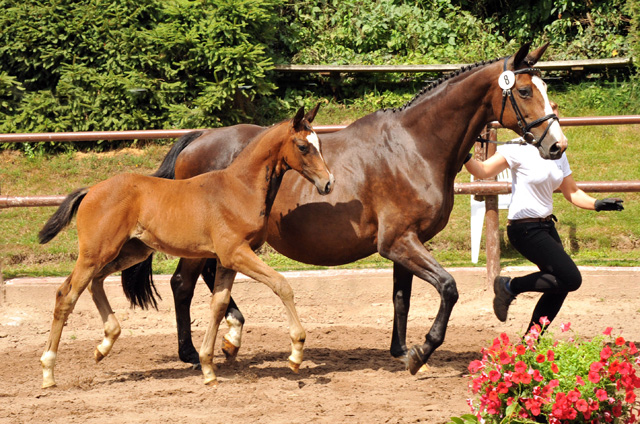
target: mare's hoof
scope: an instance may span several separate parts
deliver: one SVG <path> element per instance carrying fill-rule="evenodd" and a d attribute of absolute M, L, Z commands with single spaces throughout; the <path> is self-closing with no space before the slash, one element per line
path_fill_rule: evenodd
<path fill-rule="evenodd" d="M 289 365 L 289 367 L 295 374 L 299 373 L 300 365 L 301 364 L 297 364 L 290 360 L 288 361 Z"/>
<path fill-rule="evenodd" d="M 403 355 L 405 356 L 394 356 L 393 358 L 398 361 L 402 363 L 404 365 L 405 369 L 408 369 L 409 367 L 409 359 L 407 355 Z"/>
<path fill-rule="evenodd" d="M 183 362 L 191 364 L 194 366 L 199 366 L 200 363 L 199 356 L 198 352 L 193 348 L 192 349 L 183 351 L 179 349 L 179 359 Z"/>
<path fill-rule="evenodd" d="M 422 358 L 423 356 L 423 349 L 419 346 L 414 346 L 409 350 L 408 355 L 409 363 L 408 368 L 411 374 L 415 375 L 425 364 Z"/>
<path fill-rule="evenodd" d="M 423 373 L 429 372 L 430 368 L 427 364 L 423 364 L 418 371 L 418 374 Z"/>
<path fill-rule="evenodd" d="M 236 358 L 239 350 L 239 347 L 238 347 L 233 344 L 228 340 L 226 335 L 225 335 L 222 340 L 222 344 L 221 349 L 225 356 L 227 362 L 230 362 L 235 361 Z"/>

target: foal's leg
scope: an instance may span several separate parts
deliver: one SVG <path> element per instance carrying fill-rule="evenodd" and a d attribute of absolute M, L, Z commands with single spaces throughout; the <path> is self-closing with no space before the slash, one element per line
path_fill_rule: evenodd
<path fill-rule="evenodd" d="M 104 337 L 102 342 L 95 348 L 94 356 L 97 363 L 106 357 L 111 350 L 115 342 L 121 333 L 121 327 L 110 305 L 105 293 L 103 284 L 106 277 L 116 272 L 130 267 L 146 259 L 153 251 L 137 239 L 133 239 L 124 244 L 117 258 L 104 267 L 93 280 L 89 286 L 89 290 L 92 294 L 92 298 L 100 314 L 104 328 Z"/>
<path fill-rule="evenodd" d="M 191 259 L 181 258 L 175 271 L 171 279 L 171 287 L 173 294 L 176 313 L 176 319 L 178 338 L 179 357 L 181 361 L 192 364 L 197 367 L 200 363 L 199 356 L 192 342 L 191 321 L 190 309 L 196 283 L 199 276 L 205 264 L 206 259 Z M 213 292 L 213 284 L 209 287 Z"/>
<path fill-rule="evenodd" d="M 59 288 L 56 292 L 56 299 L 51 329 L 44 352 L 40 360 L 43 368 L 43 382 L 42 387 L 45 388 L 56 386 L 54 371 L 59 344 L 63 328 L 80 295 L 90 282 L 95 272 L 95 266 L 90 261 L 86 261 L 83 257 L 79 257 L 75 266 L 71 274 Z"/>
<path fill-rule="evenodd" d="M 285 278 L 267 265 L 255 254 L 248 245 L 244 245 L 236 250 L 231 258 L 231 263 L 227 265 L 240 272 L 257 281 L 264 283 L 274 291 L 284 304 L 288 318 L 289 324 L 290 335 L 292 342 L 292 352 L 289 358 L 289 366 L 294 372 L 298 372 L 301 363 L 303 359 L 303 350 L 306 334 L 299 319 L 295 306 L 293 290 Z"/>
<path fill-rule="evenodd" d="M 229 329 L 228 333 L 223 336 L 221 347 L 227 361 L 231 362 L 235 360 L 241 345 L 242 331 L 245 321 L 242 314 L 231 296 L 225 315 L 225 320 Z M 212 292 L 214 287 L 216 273 L 216 269 L 219 265 L 217 259 L 207 259 L 204 267 L 201 273 L 204 281 Z M 235 279 L 235 271 L 234 276 Z"/>
<path fill-rule="evenodd" d="M 205 334 L 200 351 L 199 358 L 205 380 L 205 384 L 217 385 L 217 381 L 214 370 L 213 359 L 213 353 L 215 341 L 220 323 L 228 306 L 230 299 L 230 294 L 236 272 L 222 267 L 218 265 L 216 273 L 216 281 L 213 290 L 211 301 L 211 319 Z"/>
<path fill-rule="evenodd" d="M 441 267 L 420 241 L 415 233 L 406 233 L 394 239 L 383 240 L 378 247 L 381 255 L 401 265 L 415 275 L 433 285 L 441 296 L 440 306 L 435 320 L 427 335 L 423 345 L 412 347 L 409 351 L 409 369 L 412 374 L 416 373 L 427 361 L 436 348 L 440 346 L 444 340 L 448 323 L 453 307 L 458 299 L 458 294 L 455 281 L 452 276 Z"/>

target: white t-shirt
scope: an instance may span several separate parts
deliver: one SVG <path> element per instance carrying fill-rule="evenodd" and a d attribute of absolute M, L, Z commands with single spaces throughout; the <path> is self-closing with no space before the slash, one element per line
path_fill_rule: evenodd
<path fill-rule="evenodd" d="M 508 144 L 499 146 L 497 151 L 504 156 L 511 170 L 512 176 L 512 192 L 507 219 L 514 220 L 528 218 L 543 218 L 553 214 L 553 191 L 559 187 L 564 179 L 572 173 L 565 154 L 558 160 L 546 160 L 541 158 L 536 147 L 529 145 Z"/>

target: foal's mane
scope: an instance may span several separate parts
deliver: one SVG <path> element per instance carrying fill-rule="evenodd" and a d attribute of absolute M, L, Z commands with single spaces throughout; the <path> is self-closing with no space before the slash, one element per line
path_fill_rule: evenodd
<path fill-rule="evenodd" d="M 504 60 L 504 57 L 486 61 L 482 61 L 472 64 L 463 66 L 457 70 L 449 73 L 421 89 L 414 97 L 400 108 L 392 108 L 391 111 L 395 113 L 396 112 L 402 111 L 409 107 L 419 99 L 432 92 L 432 90 L 445 82 L 470 71 L 475 70 L 483 66 L 488 65 L 500 60 Z"/>

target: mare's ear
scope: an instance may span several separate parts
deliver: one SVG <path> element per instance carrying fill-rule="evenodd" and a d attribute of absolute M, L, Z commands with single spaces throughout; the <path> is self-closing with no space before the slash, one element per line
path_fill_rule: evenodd
<path fill-rule="evenodd" d="M 549 46 L 549 43 L 547 43 L 532 52 L 528 54 L 524 60 L 525 64 L 529 67 L 533 67 L 539 60 Z"/>
<path fill-rule="evenodd" d="M 292 120 L 292 126 L 294 129 L 298 128 L 301 122 L 304 117 L 304 106 L 302 106 L 297 112 L 295 116 Z"/>
<path fill-rule="evenodd" d="M 530 47 L 530 43 L 528 42 L 523 45 L 513 57 L 514 57 L 512 65 L 514 70 L 516 70 L 523 67 L 527 67 L 524 61 L 528 54 Z"/>
<path fill-rule="evenodd" d="M 314 108 L 305 115 L 305 119 L 310 123 L 312 123 L 318 111 L 321 104 L 322 103 L 318 103 Z"/>

